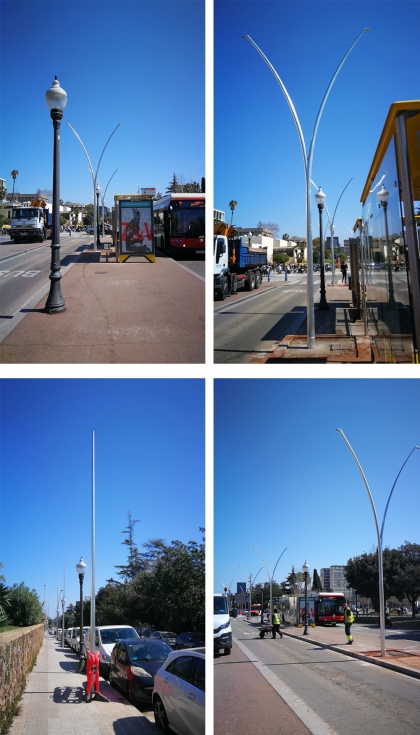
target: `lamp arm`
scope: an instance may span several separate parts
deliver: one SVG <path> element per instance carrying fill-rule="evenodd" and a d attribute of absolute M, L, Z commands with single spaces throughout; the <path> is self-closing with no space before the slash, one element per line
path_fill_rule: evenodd
<path fill-rule="evenodd" d="M 271 70 L 283 92 L 288 104 L 295 122 L 298 133 L 302 151 L 305 171 L 306 176 L 306 148 L 302 130 L 296 111 L 289 95 L 282 81 L 274 68 L 267 58 L 260 49 L 250 37 L 248 34 L 242 37 L 248 39 L 261 56 Z"/>
<path fill-rule="evenodd" d="M 402 471 L 407 463 L 409 459 L 416 449 L 420 448 L 419 446 L 415 446 L 411 451 L 406 459 L 397 475 L 391 490 L 386 506 L 382 523 L 380 535 L 381 537 L 381 545 L 383 541 L 383 536 L 385 521 L 390 501 L 395 487 Z"/>
<path fill-rule="evenodd" d="M 368 28 L 364 28 L 360 33 L 348 50 L 337 68 L 326 91 L 317 115 L 312 136 L 308 157 L 307 169 L 308 173 L 308 179 L 311 176 L 313 153 L 317 132 L 321 116 L 332 87 L 341 69 L 347 58 L 365 31 L 371 30 Z"/>
<path fill-rule="evenodd" d="M 118 124 L 112 132 L 107 141 L 102 151 L 98 164 L 95 176 L 95 182 L 96 182 L 100 165 L 103 155 L 108 144 L 111 138 L 117 129 L 122 123 L 120 121 Z"/>
<path fill-rule="evenodd" d="M 376 527 L 378 542 L 378 548 L 381 549 L 381 540 L 378 523 L 376 511 L 372 495 L 368 484 L 362 468 L 356 455 L 354 451 L 346 437 L 341 429 L 337 428 L 336 430 L 341 433 L 342 436 L 349 448 L 355 460 L 363 479 L 366 488 L 368 493 L 372 508 Z"/>
<path fill-rule="evenodd" d="M 90 172 L 92 176 L 93 181 L 94 177 L 92 165 L 86 149 L 81 139 L 77 133 L 71 125 L 67 122 L 66 124 L 68 125 L 75 135 L 79 141 L 84 151 L 88 161 L 89 167 Z"/>
<path fill-rule="evenodd" d="M 274 574 L 278 563 L 288 547 L 285 547 L 285 548 L 279 557 L 275 565 L 273 572 L 273 577 L 274 579 Z"/>

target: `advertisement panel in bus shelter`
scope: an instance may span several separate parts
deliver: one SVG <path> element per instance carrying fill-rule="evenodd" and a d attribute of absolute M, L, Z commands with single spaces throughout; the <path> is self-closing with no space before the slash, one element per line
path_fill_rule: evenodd
<path fill-rule="evenodd" d="M 314 596 L 307 596 L 308 616 L 308 624 L 315 623 L 315 600 Z M 305 596 L 299 596 L 298 621 L 298 623 L 304 625 L 305 603 Z"/>
<path fill-rule="evenodd" d="M 120 251 L 121 255 L 139 255 L 150 256 L 155 254 L 153 220 L 153 201 L 150 199 L 140 199 L 136 200 L 119 200 L 119 218 L 121 238 L 120 239 Z"/>

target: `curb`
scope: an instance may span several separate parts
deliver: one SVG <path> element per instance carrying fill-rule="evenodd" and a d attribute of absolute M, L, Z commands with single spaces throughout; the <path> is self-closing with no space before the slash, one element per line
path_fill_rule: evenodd
<path fill-rule="evenodd" d="M 402 674 L 410 676 L 414 678 L 420 679 L 420 671 L 405 668 L 387 661 L 382 661 L 373 657 L 367 656 L 362 653 L 357 653 L 353 651 L 343 650 L 338 644 L 327 644 L 323 642 L 314 640 L 312 637 L 308 642 L 309 642 L 345 655 L 355 658 L 387 668 Z M 285 635 L 302 641 L 302 636 L 289 633 L 282 629 L 283 634 Z"/>

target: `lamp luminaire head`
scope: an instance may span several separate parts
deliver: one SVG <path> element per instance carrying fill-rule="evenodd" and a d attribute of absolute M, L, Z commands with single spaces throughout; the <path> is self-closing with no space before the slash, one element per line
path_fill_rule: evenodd
<path fill-rule="evenodd" d="M 56 76 L 51 86 L 45 94 L 46 104 L 50 110 L 63 110 L 67 103 L 67 96 L 66 92 L 62 89 L 58 80 Z"/>
<path fill-rule="evenodd" d="M 317 205 L 323 207 L 325 203 L 326 197 L 325 193 L 322 190 L 320 186 L 317 193 L 315 196 L 315 198 Z"/>
<path fill-rule="evenodd" d="M 377 192 L 377 197 L 379 201 L 382 205 L 386 205 L 388 201 L 389 197 L 389 193 L 386 189 L 384 185 L 385 184 L 382 184 L 382 188 L 381 190 Z"/>
<path fill-rule="evenodd" d="M 76 566 L 76 570 L 79 575 L 84 575 L 87 567 L 83 560 L 81 556 L 79 563 Z"/>
<path fill-rule="evenodd" d="M 305 573 L 309 573 L 310 567 L 307 562 L 306 560 L 304 564 L 302 567 L 303 572 Z"/>

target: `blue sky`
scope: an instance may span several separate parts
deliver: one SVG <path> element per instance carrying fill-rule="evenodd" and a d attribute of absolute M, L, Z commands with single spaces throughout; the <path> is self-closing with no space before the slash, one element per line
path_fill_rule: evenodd
<path fill-rule="evenodd" d="M 395 101 L 419 99 L 420 56 L 418 52 L 419 2 L 362 2 L 358 1 L 302 2 L 215 0 L 215 151 L 215 207 L 226 211 L 230 223 L 229 201 L 238 201 L 233 223 L 243 227 L 256 226 L 258 221 L 279 223 L 280 234 L 306 236 L 304 166 L 296 127 L 285 98 L 274 76 L 260 55 L 243 35 L 249 35 L 273 65 L 288 91 L 300 121 L 308 151 L 318 110 L 332 76 L 347 51 L 364 27 L 370 27 L 371 31 L 363 35 L 347 59 L 333 86 L 321 118 L 314 151 L 312 177 L 317 186 L 322 186 L 331 216 L 346 184 L 353 178 L 340 202 L 335 219 L 336 232 L 342 244 L 361 212 L 360 198 L 390 105 Z M 313 216 L 313 237 L 318 237 L 318 215 L 314 201 Z"/>
<path fill-rule="evenodd" d="M 164 193 L 174 173 L 199 182 L 204 173 L 204 0 L 107 0 L 15 1 L 1 0 L 1 27 L 2 177 L 7 179 L 7 190 L 12 192 L 11 170 L 18 169 L 15 191 L 31 193 L 39 189 L 52 189 L 53 128 L 44 96 L 56 76 L 69 97 L 61 125 L 61 198 L 65 201 L 92 203 L 92 180 L 83 149 L 66 122 L 70 123 L 84 143 L 95 171 L 105 143 L 118 123 L 123 122 L 110 141 L 101 162 L 98 179 L 103 192 L 114 171 L 118 169 L 109 186 L 105 203 L 110 206 L 116 193 L 137 193 L 138 187 L 154 187 Z"/>
<path fill-rule="evenodd" d="M 45 583 L 50 615 L 56 610 L 57 591 L 63 587 L 64 566 L 66 571 L 66 601 L 75 603 L 79 596 L 79 583 L 75 567 L 81 555 L 88 566 L 84 592 L 89 597 L 90 575 L 92 429 L 96 432 L 96 590 L 110 578 L 119 579 L 114 565 L 126 564 L 127 553 L 122 532 L 128 524 L 128 511 L 141 522 L 135 525 L 135 540 L 139 548 L 150 539 L 163 538 L 169 545 L 173 540 L 202 542 L 199 527 L 205 527 L 204 498 L 204 380 L 27 380 L 1 380 L 1 498 L 0 557 L 7 586 L 23 581 L 43 599 Z"/>
<path fill-rule="evenodd" d="M 420 384 L 418 380 L 367 379 L 345 380 L 215 380 L 215 398 L 214 583 L 216 591 L 220 591 L 223 584 L 236 590 L 236 583 L 244 580 L 242 571 L 233 565 L 239 564 L 252 579 L 263 566 L 255 582 L 262 583 L 268 581 L 263 563 L 253 544 L 260 548 L 271 574 L 282 551 L 288 546 L 277 567 L 275 578 L 281 583 L 294 567 L 299 572 L 306 559 L 311 569 L 346 564 L 348 558 L 376 550 L 376 533 L 372 509 L 362 478 L 348 447 L 336 429 L 341 428 L 352 446 L 361 464 L 373 496 L 380 527 L 390 491 L 401 466 L 415 445 L 420 445 Z M 419 533 L 420 497 L 419 492 L 420 450 L 416 450 L 401 473 L 389 506 L 384 531 L 384 545 L 396 549 L 406 541 L 420 543 Z M 237 416 L 227 422 L 227 406 L 238 408 Z"/>

